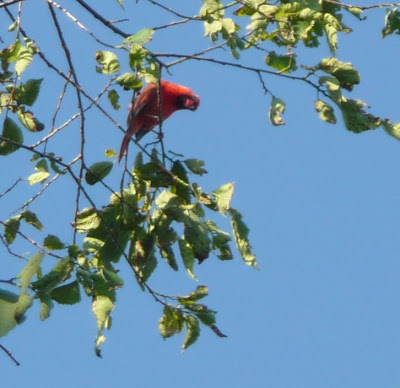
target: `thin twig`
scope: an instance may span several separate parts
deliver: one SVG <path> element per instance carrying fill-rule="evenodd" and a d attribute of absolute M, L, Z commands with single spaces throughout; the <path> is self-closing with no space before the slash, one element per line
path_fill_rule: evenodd
<path fill-rule="evenodd" d="M 13 4 L 18 3 L 24 1 L 22 0 L 10 0 L 6 2 L 1 2 L 0 4 L 0 8 L 7 7 Z"/>
<path fill-rule="evenodd" d="M 11 254 L 13 256 L 23 260 L 27 261 L 27 259 L 21 255 L 18 254 L 14 252 L 10 249 L 9 244 L 5 241 L 4 237 L 0 234 L 0 239 L 3 244 L 10 255 Z"/>
<path fill-rule="evenodd" d="M 100 39 L 94 34 L 81 22 L 72 14 L 66 9 L 64 8 L 59 4 L 52 0 L 47 0 L 47 1 L 67 15 L 67 17 L 71 19 L 77 26 L 89 34 L 94 40 L 103 45 L 110 48 L 116 47 L 110 44 L 106 43 Z"/>
<path fill-rule="evenodd" d="M 18 183 L 22 181 L 22 178 L 18 178 L 11 186 L 2 193 L 0 194 L 0 198 L 4 196 L 14 189 L 17 185 Z"/>
<path fill-rule="evenodd" d="M 19 230 L 14 229 L 12 226 L 8 225 L 6 225 L 6 223 L 0 220 L 0 224 L 7 227 L 12 229 L 13 231 L 24 239 L 29 242 L 37 248 L 48 255 L 52 256 L 58 259 L 61 259 L 62 257 L 53 253 L 45 248 L 45 247 L 41 245 L 31 238 Z M 6 245 L 10 245 L 8 244 L 6 243 Z"/>
<path fill-rule="evenodd" d="M 0 344 L 0 349 L 2 349 L 14 363 L 18 366 L 20 366 L 20 364 L 15 358 L 12 354 L 7 348 Z"/>

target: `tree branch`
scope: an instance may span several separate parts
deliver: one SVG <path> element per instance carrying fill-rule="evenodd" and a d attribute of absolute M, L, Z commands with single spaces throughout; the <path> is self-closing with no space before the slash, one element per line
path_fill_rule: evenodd
<path fill-rule="evenodd" d="M 0 344 L 0 349 L 2 349 L 14 363 L 18 366 L 20 366 L 20 363 L 16 360 L 12 354 L 7 348 Z"/>

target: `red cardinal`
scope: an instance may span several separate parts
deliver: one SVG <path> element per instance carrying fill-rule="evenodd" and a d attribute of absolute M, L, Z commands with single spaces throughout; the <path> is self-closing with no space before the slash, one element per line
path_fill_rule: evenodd
<path fill-rule="evenodd" d="M 119 155 L 119 162 L 127 150 L 130 138 L 134 135 L 137 141 L 159 124 L 159 107 L 158 105 L 159 97 L 157 92 L 158 84 L 149 84 L 144 89 L 130 109 L 127 122 L 128 128 L 122 143 Z M 200 103 L 200 99 L 198 95 L 194 94 L 189 88 L 166 81 L 161 81 L 160 95 L 161 101 L 161 114 L 162 120 L 165 120 L 178 110 L 187 109 L 193 111 L 197 109 Z"/>

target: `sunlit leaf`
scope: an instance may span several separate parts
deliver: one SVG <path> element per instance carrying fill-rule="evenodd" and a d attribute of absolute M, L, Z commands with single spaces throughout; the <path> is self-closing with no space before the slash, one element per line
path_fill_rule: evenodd
<path fill-rule="evenodd" d="M 18 109 L 17 113 L 19 121 L 20 121 L 22 125 L 30 131 L 33 132 L 38 132 L 42 131 L 45 127 L 34 115 L 32 112 L 23 110 L 24 109 Z"/>
<path fill-rule="evenodd" d="M 123 44 L 138 44 L 143 45 L 147 43 L 152 39 L 152 36 L 154 33 L 156 31 L 148 28 L 145 28 L 130 36 L 123 41 Z"/>
<path fill-rule="evenodd" d="M 269 112 L 269 116 L 271 123 L 275 126 L 283 125 L 285 124 L 281 115 L 285 110 L 285 102 L 277 97 L 273 97 L 270 108 Z"/>
<path fill-rule="evenodd" d="M 112 74 L 116 72 L 119 72 L 120 68 L 118 57 L 113 53 L 109 51 L 96 51 L 96 61 L 102 66 L 96 66 L 96 70 L 98 73 L 107 74 Z"/>
<path fill-rule="evenodd" d="M 340 82 L 340 86 L 350 91 L 352 90 L 354 86 L 360 82 L 360 77 L 359 72 L 355 69 L 351 63 L 342 62 L 335 58 L 326 58 L 321 60 L 319 64 L 319 68 L 325 72 L 330 74 L 337 78 Z"/>
<path fill-rule="evenodd" d="M 321 100 L 317 100 L 314 105 L 317 112 L 319 112 L 319 116 L 322 120 L 332 124 L 336 124 L 336 119 L 334 111 L 332 107 L 328 104 Z"/>
<path fill-rule="evenodd" d="M 76 221 L 76 227 L 78 232 L 80 233 L 84 233 L 88 232 L 93 229 L 97 228 L 100 224 L 100 218 L 96 211 L 92 208 L 86 208 L 81 211 L 81 212 L 77 214 Z"/>
<path fill-rule="evenodd" d="M 179 333 L 183 330 L 184 322 L 183 315 L 179 309 L 174 308 L 171 306 L 165 305 L 163 311 L 163 315 L 159 322 L 159 331 L 162 337 L 165 339 L 170 337 L 177 333 Z"/>
<path fill-rule="evenodd" d="M 33 56 L 31 51 L 30 49 L 26 47 L 22 47 L 17 56 L 15 64 L 15 72 L 20 76 L 26 69 L 30 64 L 32 62 Z"/>
<path fill-rule="evenodd" d="M 42 183 L 48 179 L 50 175 L 49 172 L 45 171 L 40 171 L 42 172 L 35 173 L 29 176 L 27 179 L 31 186 L 32 185 L 39 183 Z"/>
<path fill-rule="evenodd" d="M 234 183 L 227 183 L 212 192 L 215 198 L 219 211 L 225 216 L 227 209 L 228 211 L 230 207 L 230 203 L 233 195 L 234 189 Z"/>
<path fill-rule="evenodd" d="M 196 278 L 193 272 L 193 269 L 195 261 L 195 256 L 192 248 L 188 243 L 187 241 L 183 239 L 179 239 L 178 242 L 180 252 L 185 267 L 191 277 L 196 280 Z"/>
<path fill-rule="evenodd" d="M 179 304 L 180 303 L 184 305 L 188 305 L 193 303 L 207 296 L 208 294 L 208 287 L 203 285 L 197 287 L 196 290 L 189 294 L 190 295 L 182 296 L 178 297 Z"/>
<path fill-rule="evenodd" d="M 36 254 L 28 261 L 28 263 L 20 273 L 18 277 L 20 280 L 20 286 L 21 288 L 26 290 L 29 286 L 31 282 L 32 277 L 36 275 L 39 269 L 44 257 L 44 253 L 40 252 Z"/>
<path fill-rule="evenodd" d="M 124 74 L 118 77 L 117 76 L 116 82 L 124 88 L 124 90 L 130 90 L 138 91 L 142 88 L 143 84 L 141 79 L 135 75 L 131 73 L 124 73 Z"/>
<path fill-rule="evenodd" d="M 256 257 L 252 252 L 250 244 L 248 238 L 249 233 L 249 229 L 242 220 L 242 216 L 240 212 L 232 208 L 228 211 L 231 217 L 231 222 L 237 247 L 242 257 L 246 264 L 253 266 L 255 268 L 257 268 Z"/>

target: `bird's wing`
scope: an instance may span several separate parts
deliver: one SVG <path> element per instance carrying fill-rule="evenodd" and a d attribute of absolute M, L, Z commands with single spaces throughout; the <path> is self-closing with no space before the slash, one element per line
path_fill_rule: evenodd
<path fill-rule="evenodd" d="M 154 102 L 157 97 L 157 85 L 155 84 L 149 84 L 138 97 L 135 102 L 133 112 L 133 114 L 136 118 L 139 114 L 149 103 Z"/>

